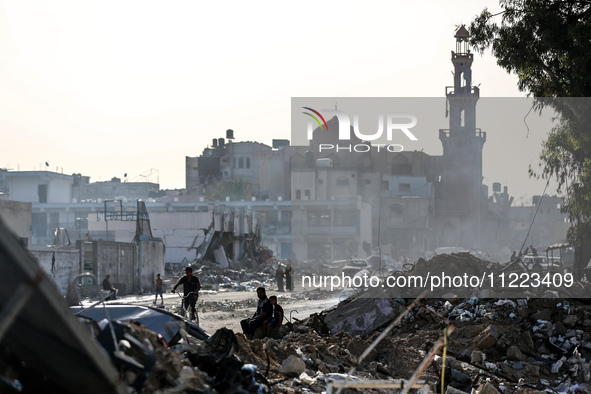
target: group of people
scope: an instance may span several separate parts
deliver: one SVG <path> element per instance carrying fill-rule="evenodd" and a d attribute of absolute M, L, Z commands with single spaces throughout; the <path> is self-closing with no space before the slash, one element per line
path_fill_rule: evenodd
<path fill-rule="evenodd" d="M 533 246 L 533 245 L 528 246 L 523 252 L 520 251 L 518 255 L 516 251 L 513 251 L 513 252 L 510 258 L 510 262 L 512 262 L 516 260 L 521 258 L 522 256 L 530 254 L 534 256 L 538 256 L 538 252 Z"/>
<path fill-rule="evenodd" d="M 267 298 L 265 287 L 259 287 L 257 290 L 257 296 L 259 300 L 256 310 L 252 317 L 245 319 L 240 322 L 243 332 L 248 339 L 252 339 L 256 330 L 262 326 L 266 336 L 269 337 L 271 333 L 271 329 L 281 325 L 284 317 L 284 313 L 283 309 L 277 302 L 277 296 L 273 295 Z M 174 293 L 179 286 L 183 284 L 184 300 L 185 309 L 190 309 L 190 319 L 198 321 L 197 312 L 195 308 L 196 301 L 198 300 L 198 291 L 202 288 L 198 278 L 192 275 L 192 269 L 190 266 L 185 268 L 185 276 L 180 279 L 171 291 Z M 156 284 L 156 300 L 159 293 L 162 298 L 162 281 L 158 273 Z M 288 290 L 292 290 L 291 273 L 291 265 L 287 266 L 286 274 Z M 289 271 L 289 278 L 287 275 Z"/>
<path fill-rule="evenodd" d="M 240 322 L 243 333 L 249 339 L 253 339 L 256 330 L 262 326 L 265 336 L 269 337 L 272 328 L 280 326 L 283 320 L 284 313 L 282 307 L 277 302 L 277 297 L 273 295 L 269 297 L 266 296 L 266 291 L 264 287 L 259 287 L 257 290 L 257 296 L 259 300 L 256 311 L 251 318 L 244 319 Z"/>
<path fill-rule="evenodd" d="M 185 309 L 190 311 L 190 320 L 198 320 L 196 307 L 196 303 L 198 299 L 198 292 L 201 288 L 200 282 L 197 276 L 192 276 L 192 267 L 189 266 L 185 268 L 185 276 L 182 277 L 173 288 L 170 292 L 175 293 L 179 286 L 183 285 L 183 300 Z M 107 274 L 102 283 L 103 290 L 110 292 L 104 300 L 116 300 L 117 290 L 110 282 L 110 274 Z M 153 303 L 157 305 L 158 295 L 161 299 L 161 305 L 164 306 L 163 291 L 163 281 L 160 274 L 158 272 L 155 282 L 155 298 Z"/>
<path fill-rule="evenodd" d="M 276 271 L 276 275 L 275 277 L 277 282 L 278 292 L 284 292 L 284 276 L 285 278 L 285 288 L 289 291 L 293 291 L 293 279 L 292 274 L 293 272 L 291 264 L 287 264 L 284 269 L 282 264 L 278 263 Z"/>
<path fill-rule="evenodd" d="M 258 287 L 257 292 L 258 302 L 256 311 L 251 318 L 244 319 L 240 322 L 243 332 L 248 339 L 253 339 L 255 332 L 259 327 L 263 327 L 263 333 L 269 338 L 272 328 L 281 326 L 284 316 L 283 308 L 277 302 L 277 296 L 273 295 L 267 298 L 265 287 Z M 201 287 L 198 277 L 193 275 L 192 267 L 189 266 L 185 268 L 185 275 L 176 283 L 171 292 L 175 293 L 177 288 L 182 285 L 183 286 L 184 302 L 185 309 L 190 310 L 190 320 L 195 320 L 198 324 L 198 317 L 196 307 L 196 303 L 198 299 L 198 293 Z M 156 304 L 159 294 L 164 305 L 163 292 L 163 282 L 160 274 L 157 274 L 156 281 L 156 287 L 154 304 Z M 111 291 L 111 295 L 115 296 L 117 290 L 110 284 L 110 275 L 107 274 L 103 282 L 103 289 Z M 285 273 L 286 279 L 286 283 L 288 291 L 292 291 L 291 270 L 291 265 L 287 265 Z M 281 285 L 279 291 L 283 291 L 283 272 L 282 270 Z"/>

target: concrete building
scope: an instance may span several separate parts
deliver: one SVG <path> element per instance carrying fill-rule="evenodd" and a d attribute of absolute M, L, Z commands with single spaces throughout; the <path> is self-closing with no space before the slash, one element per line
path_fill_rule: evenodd
<path fill-rule="evenodd" d="M 299 147 L 290 147 L 291 161 L 291 196 L 293 201 L 306 200 L 333 202 L 360 198 L 371 205 L 373 244 L 389 244 L 400 254 L 417 257 L 438 247 L 455 246 L 467 249 L 483 249 L 494 253 L 506 245 L 509 231 L 508 210 L 512 201 L 507 192 L 501 193 L 496 191 L 491 197 L 482 182 L 482 153 L 487 134 L 476 127 L 476 103 L 479 97 L 479 88 L 472 86 L 471 68 L 473 56 L 468 49 L 468 32 L 462 26 L 455 34 L 457 44 L 451 58 L 454 69 L 454 85 L 446 88 L 446 98 L 449 110 L 449 127 L 438 131 L 443 148 L 443 156 L 432 156 L 416 151 L 392 152 L 372 149 L 362 153 L 345 150 L 320 150 L 320 145 L 338 146 L 339 124 L 337 117 L 327 120 L 328 134 L 320 126 L 314 130 L 306 152 Z M 352 146 L 363 142 L 353 133 L 349 142 Z"/>
<path fill-rule="evenodd" d="M 228 142 L 223 138 L 213 139 L 212 146 L 205 149 L 200 157 L 186 157 L 186 188 L 189 194 L 202 196 L 207 194 L 209 189 L 224 180 L 240 180 L 246 183 L 249 189 L 248 198 L 253 197 L 260 198 L 260 152 L 273 149 L 261 143 L 248 141 L 242 142 L 233 142 L 233 130 L 229 129 L 226 135 Z"/>
<path fill-rule="evenodd" d="M 119 199 L 133 201 L 140 199 L 145 201 L 149 198 L 157 198 L 160 194 L 159 184 L 151 182 L 122 182 L 120 178 L 114 177 L 109 181 L 97 182 L 90 182 L 90 177 L 84 176 L 80 174 L 73 174 L 72 194 L 73 202 L 80 201 L 97 201 Z"/>
<path fill-rule="evenodd" d="M 512 250 L 518 250 L 525 241 L 525 246 L 533 245 L 540 252 L 550 245 L 558 243 L 562 243 L 566 242 L 566 236 L 569 225 L 566 214 L 559 211 L 563 203 L 562 197 L 545 195 L 543 196 L 538 195 L 532 197 L 531 205 L 511 207 L 509 215 L 513 237 Z"/>
<path fill-rule="evenodd" d="M 26 202 L 34 204 L 43 204 L 44 207 L 50 207 L 54 205 L 67 204 L 71 204 L 73 176 L 47 171 L 20 171 L 18 172 L 7 172 L 5 175 L 7 180 L 10 200 L 15 201 Z M 32 244 L 37 244 L 38 242 L 47 243 L 52 239 L 53 231 L 57 228 L 62 221 L 60 217 L 60 212 L 51 209 L 33 210 L 32 215 Z"/>

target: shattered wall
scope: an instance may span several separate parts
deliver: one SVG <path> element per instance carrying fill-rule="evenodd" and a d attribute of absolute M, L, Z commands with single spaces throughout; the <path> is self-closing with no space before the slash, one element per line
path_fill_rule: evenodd
<path fill-rule="evenodd" d="M 54 282 L 61 293 L 65 295 L 68 287 L 68 283 L 72 283 L 79 272 L 79 251 L 72 249 L 59 249 L 47 247 L 36 247 L 29 249 L 30 254 L 35 258 L 43 269 Z"/>
<path fill-rule="evenodd" d="M 207 229 L 211 223 L 212 217 L 210 212 L 150 212 L 150 220 L 154 236 L 160 237 L 164 242 L 166 246 L 166 262 L 174 263 L 178 263 L 186 259 L 190 261 L 194 260 L 197 252 L 190 246 L 197 247 L 204 241 L 204 233 L 203 229 Z"/>
<path fill-rule="evenodd" d="M 151 292 L 155 287 L 155 282 L 156 274 L 160 273 L 164 279 L 165 250 L 163 241 L 159 240 L 142 239 L 145 237 L 142 237 L 138 246 L 138 254 L 141 267 L 139 271 L 140 282 L 138 286 L 143 292 Z"/>

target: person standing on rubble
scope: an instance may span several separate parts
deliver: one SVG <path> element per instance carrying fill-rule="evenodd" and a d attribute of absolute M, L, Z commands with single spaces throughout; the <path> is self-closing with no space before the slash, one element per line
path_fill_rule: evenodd
<path fill-rule="evenodd" d="M 252 317 L 247 319 L 244 319 L 240 322 L 243 332 L 248 339 L 253 339 L 254 334 L 257 328 L 262 326 L 267 319 L 272 315 L 273 310 L 271 305 L 266 295 L 266 291 L 264 287 L 258 287 L 257 290 L 257 296 L 259 300 L 256 311 Z"/>
<path fill-rule="evenodd" d="M 293 271 L 291 264 L 287 264 L 286 268 L 285 269 L 285 277 L 286 283 L 285 281 L 286 290 L 290 292 L 293 290 L 293 279 L 292 275 Z"/>
<path fill-rule="evenodd" d="M 191 266 L 187 266 L 185 269 L 185 276 L 183 276 L 173 288 L 170 292 L 175 293 L 176 288 L 182 284 L 185 298 L 184 299 L 184 303 L 185 309 L 189 309 L 190 305 L 190 320 L 196 320 L 198 325 L 198 319 L 197 312 L 195 306 L 198 299 L 198 291 L 202 288 L 199 279 L 195 276 L 192 275 L 192 270 L 193 271 Z"/>
<path fill-rule="evenodd" d="M 279 261 L 277 266 L 276 273 L 276 278 L 278 290 L 280 292 L 284 292 L 284 281 L 283 283 L 284 272 L 282 266 L 282 265 Z"/>
<path fill-rule="evenodd" d="M 156 284 L 155 297 L 154 304 L 158 303 L 157 302 L 158 295 L 160 295 L 162 303 L 162 305 L 164 305 L 163 294 L 163 288 L 162 290 L 163 285 L 163 281 L 160 274 L 157 274 L 156 280 Z"/>

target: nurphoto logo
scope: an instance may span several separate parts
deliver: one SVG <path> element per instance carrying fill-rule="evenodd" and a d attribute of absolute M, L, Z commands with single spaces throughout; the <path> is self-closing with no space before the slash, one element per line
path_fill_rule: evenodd
<path fill-rule="evenodd" d="M 359 125 L 359 116 L 355 113 L 353 116 L 353 131 L 356 137 L 364 141 L 375 141 L 382 138 L 385 129 L 387 144 L 377 144 L 373 145 L 377 150 L 384 149 L 390 152 L 399 152 L 404 150 L 402 144 L 392 143 L 395 136 L 399 135 L 400 130 L 410 141 L 417 141 L 416 136 L 409 130 L 417 124 L 417 116 L 409 114 L 378 114 L 378 130 L 372 134 L 365 134 L 361 132 Z M 314 122 L 320 127 L 321 131 L 330 132 L 327 125 L 326 118 L 336 117 L 339 125 L 338 136 L 339 141 L 351 141 L 351 122 L 349 117 L 345 112 L 335 109 L 323 109 L 319 111 L 309 107 L 301 107 L 308 111 L 303 113 L 311 118 L 307 123 L 307 139 L 312 140 L 315 126 Z M 369 151 L 372 146 L 366 143 L 352 145 L 330 144 L 319 144 L 319 151 L 327 150 L 365 152 Z"/>

